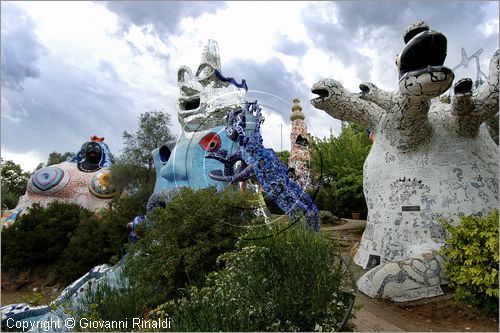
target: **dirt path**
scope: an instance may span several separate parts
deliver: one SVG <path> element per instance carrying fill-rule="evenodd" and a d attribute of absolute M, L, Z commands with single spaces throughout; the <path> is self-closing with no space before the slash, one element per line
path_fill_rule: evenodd
<path fill-rule="evenodd" d="M 52 287 L 46 287 L 42 288 L 38 288 L 38 290 L 41 294 L 41 298 L 37 299 L 34 295 L 33 290 L 27 289 L 21 291 L 1 290 L 1 296 L 0 301 L 2 306 L 19 303 L 24 303 L 32 301 L 37 300 L 37 304 L 42 305 L 48 304 L 52 301 L 59 295 L 60 291 L 59 289 Z"/>
<path fill-rule="evenodd" d="M 360 292 L 357 294 L 354 313 L 355 317 L 351 321 L 354 331 L 365 332 L 499 332 L 498 318 L 494 315 L 487 315 L 470 306 L 462 304 L 454 300 L 453 292 L 445 287 L 445 295 L 437 297 L 410 302 L 398 303 L 370 298 Z M 366 223 L 362 220 L 346 220 L 343 224 L 336 226 L 322 226 L 322 230 L 338 243 L 343 254 L 348 260 L 355 279 L 359 278 L 366 271 L 353 263 L 351 254 L 353 246 L 361 239 Z"/>

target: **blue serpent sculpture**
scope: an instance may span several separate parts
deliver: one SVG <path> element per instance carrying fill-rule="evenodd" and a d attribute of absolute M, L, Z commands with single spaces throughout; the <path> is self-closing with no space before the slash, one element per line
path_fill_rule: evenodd
<path fill-rule="evenodd" d="M 246 102 L 242 108 L 230 112 L 227 116 L 226 134 L 233 141 L 238 144 L 239 149 L 233 154 L 228 154 L 225 150 L 206 155 L 206 158 L 218 159 L 221 163 L 234 165 L 234 160 L 242 160 L 240 167 L 232 174 L 225 176 L 217 169 L 208 174 L 214 179 L 227 181 L 228 185 L 248 179 L 255 176 L 266 192 L 282 211 L 288 215 L 295 224 L 303 215 L 309 226 L 318 232 L 320 227 L 317 207 L 307 193 L 304 192 L 300 186 L 288 178 L 288 169 L 281 161 L 274 150 L 264 147 L 260 127 L 263 120 L 260 106 L 255 102 Z"/>

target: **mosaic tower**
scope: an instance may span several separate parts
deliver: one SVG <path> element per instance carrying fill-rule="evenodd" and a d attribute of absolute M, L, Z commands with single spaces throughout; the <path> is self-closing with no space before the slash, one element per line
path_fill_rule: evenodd
<path fill-rule="evenodd" d="M 302 111 L 302 107 L 298 98 L 293 99 L 292 112 L 290 116 L 292 124 L 290 137 L 291 143 L 291 152 L 288 164 L 289 170 L 293 180 L 299 184 L 303 189 L 310 187 L 309 168 L 310 155 L 309 146 L 309 136 L 307 132 L 307 127 L 305 121 L 305 117 Z"/>

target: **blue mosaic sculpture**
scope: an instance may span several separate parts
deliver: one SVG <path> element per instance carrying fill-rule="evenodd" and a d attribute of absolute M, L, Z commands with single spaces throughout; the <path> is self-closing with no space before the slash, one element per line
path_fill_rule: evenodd
<path fill-rule="evenodd" d="M 297 222 L 301 216 L 305 216 L 308 225 L 312 227 L 317 232 L 320 227 L 317 208 L 307 193 L 297 184 L 288 178 L 288 169 L 273 150 L 264 147 L 260 127 L 262 122 L 261 109 L 256 102 L 246 102 L 243 108 L 232 112 L 228 116 L 228 124 L 225 131 L 229 137 L 238 144 L 239 150 L 234 154 L 226 154 L 214 153 L 206 157 L 217 159 L 222 161 L 241 160 L 246 167 L 242 167 L 234 175 L 223 177 L 229 184 L 245 180 L 255 175 L 265 191 L 281 210 L 289 215 L 293 222 Z M 220 176 L 211 172 L 210 177 Z"/>
<path fill-rule="evenodd" d="M 157 176 L 154 192 L 148 203 L 148 211 L 157 206 L 163 206 L 183 187 L 199 189 L 215 186 L 219 192 L 233 184 L 245 181 L 255 176 L 264 190 L 277 205 L 281 209 L 296 221 L 299 215 L 305 215 L 307 222 L 316 230 L 320 230 L 317 209 L 307 194 L 296 184 L 289 179 L 287 166 L 283 165 L 273 150 L 264 148 L 260 127 L 262 120 L 261 111 L 256 102 L 250 104 L 246 100 L 247 85 L 244 79 L 240 84 L 233 78 L 221 74 L 220 58 L 216 42 L 210 40 L 202 55 L 202 60 L 194 77 L 189 68 L 184 66 L 179 69 L 178 82 L 181 94 L 178 100 L 178 119 L 183 128 L 176 143 L 170 142 L 153 151 L 153 155 Z"/>
<path fill-rule="evenodd" d="M 256 102 L 250 103 L 245 100 L 247 88 L 245 80 L 240 85 L 232 78 L 226 78 L 220 72 L 220 63 L 216 42 L 210 41 L 202 57 L 202 62 L 194 78 L 188 67 L 181 67 L 178 74 L 181 96 L 178 101 L 178 116 L 183 129 L 176 143 L 170 142 L 152 151 L 157 175 L 154 192 L 148 201 L 147 210 L 166 205 L 185 186 L 196 190 L 213 186 L 220 192 L 232 184 L 245 181 L 255 176 L 264 190 L 283 212 L 287 213 L 295 224 L 304 218 L 314 230 L 319 231 L 319 221 L 317 209 L 310 197 L 295 183 L 288 178 L 288 169 L 279 159 L 274 151 L 264 147 L 260 127 L 262 122 L 261 109 Z M 35 330 L 42 330 L 40 323 L 59 322 L 60 326 L 51 326 L 50 331 L 67 331 L 73 329 L 63 324 L 69 313 L 82 307 L 82 298 L 85 293 L 103 283 L 113 288 L 118 288 L 124 262 L 123 258 L 114 268 L 106 265 L 97 266 L 65 289 L 57 299 L 48 306 L 32 307 L 26 304 L 15 304 L 2 307 L 2 327 L 8 326 L 9 321 L 24 323 Z M 137 242 L 138 237 L 134 228 L 141 223 L 148 223 L 147 217 L 137 216 L 129 225 L 131 243 Z M 83 163 L 84 154 L 79 152 L 72 162 Z M 96 148 L 83 145 L 81 152 Z M 109 156 L 107 149 L 103 149 L 104 155 Z"/>

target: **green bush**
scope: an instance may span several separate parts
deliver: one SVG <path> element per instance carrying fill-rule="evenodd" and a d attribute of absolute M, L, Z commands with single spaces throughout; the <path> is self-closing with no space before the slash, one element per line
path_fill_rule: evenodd
<path fill-rule="evenodd" d="M 333 225 L 338 223 L 339 221 L 338 217 L 334 216 L 330 211 L 326 211 L 323 210 L 319 211 L 319 217 L 322 224 L 329 224 Z"/>
<path fill-rule="evenodd" d="M 42 264 L 50 264 L 59 259 L 62 253 L 69 243 L 71 235 L 78 226 L 82 220 L 91 218 L 91 212 L 82 208 L 75 204 L 66 204 L 58 202 L 54 202 L 44 208 L 36 204 L 32 207 L 28 213 L 22 216 L 9 228 L 2 231 L 2 270 L 17 269 L 21 270 Z"/>
<path fill-rule="evenodd" d="M 93 213 L 75 204 L 53 202 L 45 208 L 35 204 L 28 213 L 19 218 L 11 227 L 2 231 L 2 270 L 23 270 L 40 265 L 50 266 L 57 274 L 57 282 L 68 283 L 79 277 L 95 266 L 104 263 L 115 264 L 125 253 L 125 245 L 128 241 L 128 235 L 127 224 L 137 215 L 141 214 L 145 208 L 143 202 L 134 197 L 114 200 L 113 210 L 104 212 L 101 218 L 97 218 Z"/>
<path fill-rule="evenodd" d="M 128 232 L 125 224 L 116 219 L 107 219 L 99 220 L 95 218 L 90 218 L 82 221 L 75 230 L 72 235 L 68 245 L 61 255 L 61 259 L 57 266 L 58 277 L 61 282 L 68 283 L 83 275 L 93 267 L 104 263 L 115 264 L 125 253 L 125 245 L 128 240 Z"/>
<path fill-rule="evenodd" d="M 1 209 L 13 209 L 17 204 L 20 196 L 24 194 L 26 190 L 26 186 L 30 175 L 28 172 L 23 172 L 20 165 L 13 162 L 14 161 L 6 160 L 0 157 L 1 181 Z"/>
<path fill-rule="evenodd" d="M 455 290 L 455 295 L 458 300 L 498 312 L 499 286 L 498 274 L 499 266 L 499 219 L 498 210 L 494 209 L 487 217 L 466 216 L 461 218 L 461 223 L 456 227 L 447 222 L 444 223 L 446 229 L 451 235 L 440 252 L 448 259 L 445 268 L 452 286 Z"/>
<path fill-rule="evenodd" d="M 217 260 L 225 266 L 222 270 L 210 273 L 203 287 L 194 286 L 187 290 L 187 297 L 167 302 L 151 312 L 153 316 L 171 316 L 173 331 L 331 331 L 339 329 L 354 303 L 355 291 L 354 281 L 338 256 L 338 250 L 332 241 L 322 234 L 313 232 L 301 226 L 296 226 L 273 237 L 268 237 L 250 241 L 239 240 L 237 251 L 225 253 Z M 249 239 L 270 232 L 250 233 Z"/>
<path fill-rule="evenodd" d="M 144 222 L 143 227 L 139 226 L 138 230 L 142 235 L 140 239 L 131 250 L 126 266 L 126 274 L 133 280 L 137 280 L 146 285 L 153 285 L 157 287 L 157 300 L 162 302 L 168 297 L 178 296 L 179 288 L 183 288 L 190 284 L 196 284 L 202 282 L 206 273 L 216 269 L 216 259 L 219 255 L 235 248 L 236 239 L 254 217 L 253 211 L 240 204 L 244 199 L 244 195 L 235 192 L 223 193 L 216 195 L 214 187 L 194 192 L 190 189 L 184 189 L 162 209 L 157 208 L 147 215 L 151 222 L 148 227 Z"/>
<path fill-rule="evenodd" d="M 331 183 L 331 199 L 334 205 L 333 209 L 339 216 L 350 217 L 352 212 L 359 212 L 365 217 L 367 213 L 367 207 L 363 192 L 363 176 L 362 171 L 354 171 L 350 174 L 342 177 Z"/>
<path fill-rule="evenodd" d="M 363 192 L 363 178 L 362 171 L 356 170 L 352 170 L 350 174 L 343 176 L 328 183 L 320 187 L 319 191 L 313 190 L 308 190 L 307 192 L 313 199 L 319 210 L 329 211 L 337 216 L 350 218 L 352 212 L 359 212 L 363 216 L 367 216 L 367 207 Z"/>
<path fill-rule="evenodd" d="M 20 195 L 11 192 L 7 190 L 2 185 L 1 190 L 1 206 L 2 210 L 5 209 L 14 209 L 17 205 L 19 201 Z"/>
<path fill-rule="evenodd" d="M 127 322 L 126 329 L 120 327 L 120 331 L 132 331 L 134 327 L 133 322 L 133 318 L 143 318 L 148 311 L 150 299 L 154 298 L 154 290 L 145 286 L 139 287 L 139 282 L 120 277 L 116 282 L 117 285 L 113 287 L 106 283 L 99 283 L 86 291 L 81 300 L 77 309 L 72 311 L 68 311 L 71 316 L 76 318 L 76 322 L 79 322 L 82 317 L 88 321 L 104 322 Z M 117 331 L 117 328 L 111 329 L 107 329 L 101 325 L 93 329 L 92 326 L 85 328 L 86 331 Z"/>

